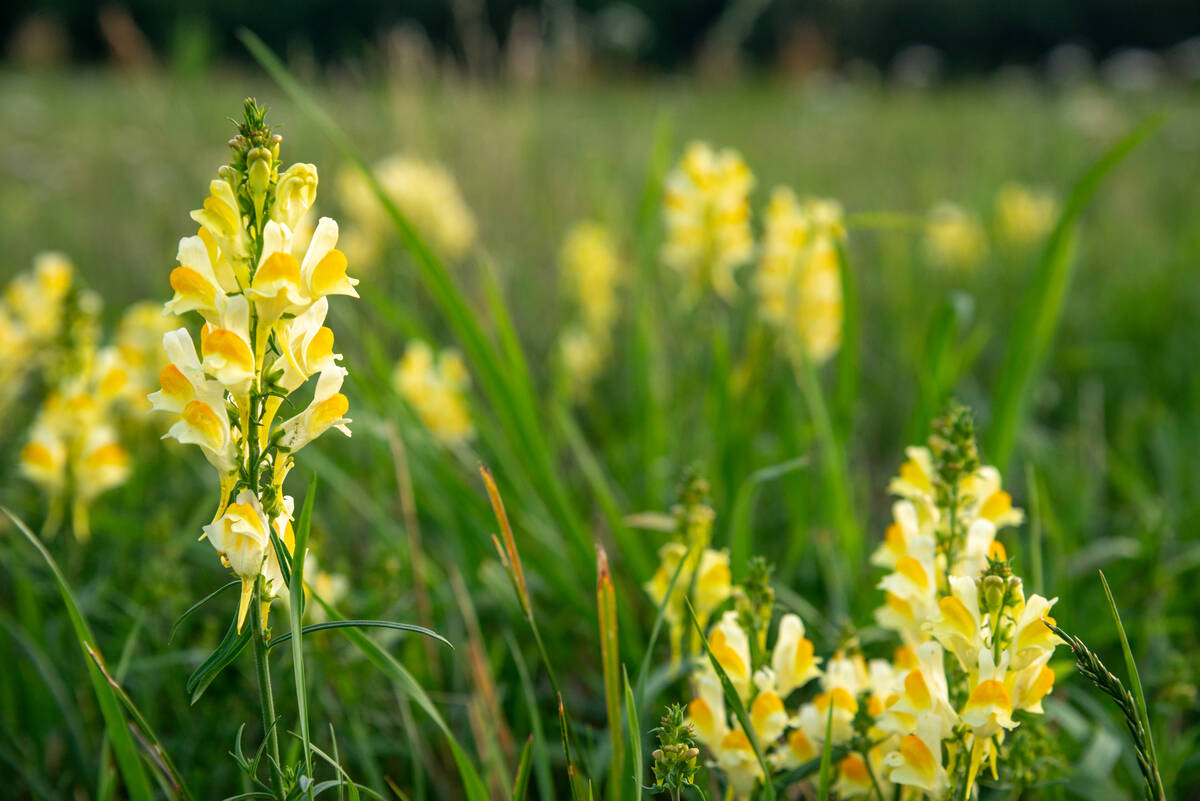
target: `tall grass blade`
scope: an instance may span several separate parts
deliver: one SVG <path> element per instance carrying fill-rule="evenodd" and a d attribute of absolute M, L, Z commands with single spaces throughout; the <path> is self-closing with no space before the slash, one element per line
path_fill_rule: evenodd
<path fill-rule="evenodd" d="M 511 795 L 511 801 L 524 801 L 526 795 L 532 767 L 533 739 L 531 734 L 522 750 Z"/>
<path fill-rule="evenodd" d="M 834 706 L 830 703 L 820 761 L 818 785 L 818 801 L 829 801 L 832 773 L 832 718 Z"/>
<path fill-rule="evenodd" d="M 737 691 L 712 650 L 689 601 L 687 605 L 690 619 L 705 652 L 723 688 L 727 702 L 731 707 L 750 743 L 763 773 L 763 793 L 767 801 L 775 801 L 775 787 L 770 779 L 772 772 L 759 743 L 748 712 Z"/>
<path fill-rule="evenodd" d="M 1157 774 L 1158 759 L 1148 709 L 1140 676 L 1117 606 L 1103 571 L 1098 571 L 1118 634 L 1127 671 L 1133 690 L 1133 696 L 1136 701 L 1140 720 L 1145 732 L 1145 738 L 1149 759 Z"/>
<path fill-rule="evenodd" d="M 635 801 L 641 801 L 643 793 L 644 774 L 642 733 L 639 719 L 638 706 L 632 690 L 626 670 L 622 665 L 623 682 L 628 731 L 633 767 L 633 776 L 635 783 Z"/>
<path fill-rule="evenodd" d="M 304 607 L 304 569 L 317 481 L 315 474 L 309 484 L 295 533 L 289 588 L 288 616 L 292 647 L 293 674 L 306 775 L 309 781 L 308 798 L 313 798 L 312 782 L 315 778 L 313 773 L 307 697 L 307 689 L 304 665 L 302 616 Z"/>
<path fill-rule="evenodd" d="M 849 442 L 853 421 L 854 408 L 858 397 L 858 383 L 860 371 L 859 335 L 860 316 L 857 284 L 843 245 L 839 243 L 836 248 L 841 280 L 843 312 L 842 339 L 837 358 L 834 398 L 834 424 L 840 443 Z"/>
<path fill-rule="evenodd" d="M 624 766 L 624 734 L 621 723 L 621 692 L 619 672 L 619 649 L 616 599 L 606 553 L 602 547 L 597 546 L 597 607 L 607 719 L 611 750 L 609 785 L 606 796 L 611 799 L 622 798 L 622 774 Z"/>
<path fill-rule="evenodd" d="M 1166 123 L 1165 114 L 1155 114 L 1141 123 L 1109 149 L 1075 184 L 1042 253 L 1030 284 L 1021 303 L 1013 326 L 1011 343 L 996 381 L 986 453 L 989 459 L 1001 472 L 1005 471 L 1019 430 L 1026 414 L 1030 392 L 1051 345 L 1071 281 L 1078 220 L 1105 177 L 1131 152 Z"/>
<path fill-rule="evenodd" d="M 88 652 L 99 653 L 94 646 L 95 639 L 86 621 L 80 612 L 74 594 L 53 557 L 32 531 L 6 507 L 0 506 L 1 510 L 39 553 L 51 571 L 67 611 L 75 635 L 85 659 L 93 691 L 101 710 L 105 728 L 123 780 L 131 801 L 153 801 L 153 792 L 116 695 Z"/>
<path fill-rule="evenodd" d="M 810 460 L 805 456 L 761 468 L 753 472 L 740 486 L 731 512 L 731 525 L 729 539 L 731 554 L 731 566 L 734 577 L 740 577 L 744 575 L 750 555 L 754 549 L 752 538 L 752 520 L 754 505 L 758 492 L 763 484 L 783 476 L 807 466 Z"/>

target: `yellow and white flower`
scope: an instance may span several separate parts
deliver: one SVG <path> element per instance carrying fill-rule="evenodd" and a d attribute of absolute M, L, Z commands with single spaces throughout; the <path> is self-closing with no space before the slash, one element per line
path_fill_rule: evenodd
<path fill-rule="evenodd" d="M 916 722 L 915 733 L 905 735 L 900 740 L 895 751 L 889 753 L 885 759 L 885 764 L 889 770 L 888 779 L 894 783 L 918 788 L 935 798 L 942 798 L 949 785 L 949 778 L 943 765 L 942 752 L 942 722 L 932 712 L 924 711 L 919 714 Z"/>
<path fill-rule="evenodd" d="M 266 519 L 260 502 L 256 495 L 249 490 L 243 490 L 225 509 L 223 515 L 211 524 L 203 527 L 204 535 L 219 554 L 224 565 L 232 569 L 242 582 L 242 586 L 237 619 L 237 628 L 240 634 L 258 576 L 262 573 L 264 562 L 270 543 Z"/>
<path fill-rule="evenodd" d="M 781 618 L 771 662 L 779 695 L 785 698 L 795 689 L 803 686 L 813 679 L 822 675 L 819 666 L 820 659 L 815 657 L 813 643 L 805 637 L 804 625 L 799 615 L 788 613 Z"/>

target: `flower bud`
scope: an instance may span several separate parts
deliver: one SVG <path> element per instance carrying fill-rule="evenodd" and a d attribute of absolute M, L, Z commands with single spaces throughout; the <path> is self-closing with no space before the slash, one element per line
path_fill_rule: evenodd
<path fill-rule="evenodd" d="M 257 216 L 261 217 L 263 207 L 271 184 L 273 159 L 270 153 L 266 148 L 259 147 L 250 151 L 247 157 L 247 184 Z"/>
<path fill-rule="evenodd" d="M 990 612 L 998 611 L 1003 603 L 1005 594 L 1005 581 L 998 576 L 990 575 L 981 579 L 980 586 L 984 608 Z"/>

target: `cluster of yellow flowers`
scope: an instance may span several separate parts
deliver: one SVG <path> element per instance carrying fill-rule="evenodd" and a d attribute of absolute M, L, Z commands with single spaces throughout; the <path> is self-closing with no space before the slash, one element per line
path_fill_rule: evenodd
<path fill-rule="evenodd" d="M 1004 240 L 1017 247 L 1025 247 L 1035 244 L 1048 234 L 1055 223 L 1060 209 L 1056 196 L 1048 190 L 1028 187 L 1016 182 L 1009 182 L 1000 187 L 995 197 L 995 218 L 997 231 Z"/>
<path fill-rule="evenodd" d="M 752 259 L 754 247 L 749 200 L 749 194 L 754 185 L 754 177 L 739 153 L 731 148 L 715 152 L 708 143 L 694 142 L 687 147 L 680 163 L 666 177 L 664 191 L 664 216 L 666 227 L 666 240 L 661 253 L 662 262 L 684 275 L 686 298 L 694 302 L 711 284 L 719 296 L 729 301 L 736 293 L 735 270 Z"/>
<path fill-rule="evenodd" d="M 787 349 L 800 349 L 805 357 L 817 364 L 823 363 L 838 349 L 842 334 L 843 306 L 840 266 L 837 249 L 846 236 L 842 207 L 836 200 L 809 198 L 801 202 L 790 188 L 778 187 L 773 191 L 766 210 L 762 250 L 755 280 L 762 317 L 781 331 Z"/>
<path fill-rule="evenodd" d="M 41 253 L 35 259 L 33 270 L 16 276 L 9 284 L 0 303 L 0 413 L 19 397 L 25 380 L 34 370 L 53 366 L 66 336 L 66 324 L 70 317 L 68 305 L 74 305 L 82 310 L 98 304 L 76 294 L 74 303 L 70 304 L 74 280 L 74 269 L 66 257 L 58 253 Z"/>
<path fill-rule="evenodd" d="M 441 165 L 397 153 L 380 161 L 373 167 L 373 172 L 388 196 L 435 252 L 451 261 L 459 261 L 469 252 L 477 237 L 476 221 L 460 192 L 454 177 Z M 393 230 L 391 220 L 359 170 L 345 169 L 338 177 L 339 197 L 353 224 L 347 232 L 344 247 L 357 263 L 368 265 L 377 261 Z"/>
<path fill-rule="evenodd" d="M 470 387 L 470 376 L 460 354 L 455 350 L 447 348 L 436 354 L 428 343 L 416 340 L 409 343 L 393 374 L 393 385 L 437 440 L 448 446 L 457 447 L 467 443 L 474 435 L 474 427 L 465 395 Z"/>
<path fill-rule="evenodd" d="M 692 642 L 685 655 L 683 648 L 683 633 L 688 623 L 686 605 L 690 603 L 701 625 L 706 624 L 714 610 L 728 599 L 732 591 L 729 552 L 710 548 L 715 513 L 707 502 L 708 484 L 703 478 L 693 477 L 685 481 L 678 503 L 672 509 L 672 530 L 675 538 L 659 548 L 660 565 L 645 588 L 653 604 L 663 607 L 663 617 L 668 626 L 672 665 L 680 664 L 682 657 L 694 655 L 699 643 Z"/>
<path fill-rule="evenodd" d="M 248 99 L 239 133 L 230 142 L 234 160 L 220 169 L 201 208 L 191 215 L 201 225 L 197 234 L 180 240 L 177 266 L 169 277 L 175 295 L 165 308 L 174 313 L 197 312 L 204 320 L 197 346 L 187 327 L 171 331 L 162 338 L 169 362 L 159 374 L 161 389 L 150 396 L 153 408 L 173 415 L 168 436 L 198 446 L 218 472 L 221 498 L 213 523 L 204 527 L 204 536 L 243 582 L 237 618 L 239 631 L 260 575 L 264 578 L 261 602 L 286 592 L 272 542 L 277 538 L 291 550 L 293 501 L 281 489 L 297 451 L 334 426 L 349 436 L 348 399 L 339 391 L 347 371 L 337 364 L 333 333 L 325 324 L 329 295 L 357 296 L 344 254 L 336 248 L 339 226 L 330 218 L 319 219 L 302 259 L 292 253 L 293 232 L 315 202 L 318 179 L 314 165 L 298 163 L 283 171 L 279 160 L 280 136 L 272 134 L 263 110 Z M 315 392 L 308 405 L 285 422 L 275 420 L 284 402 L 316 375 Z"/>
<path fill-rule="evenodd" d="M 988 254 L 988 238 L 984 226 L 978 217 L 955 203 L 943 200 L 930 209 L 925 229 L 925 252 L 930 261 L 940 267 L 964 270 L 976 267 Z M 1054 226 L 1060 210 L 1059 200 L 1048 190 L 1028 187 L 1016 182 L 1007 182 L 997 190 L 994 201 L 993 230 L 1000 240 L 1017 249 L 1027 248 L 1040 242 Z"/>
<path fill-rule="evenodd" d="M 22 474 L 46 493 L 50 505 L 46 529 L 53 532 L 65 507 L 71 510 L 72 530 L 80 541 L 90 537 L 88 507 L 96 497 L 127 480 L 131 458 L 118 433 L 122 424 L 146 409 L 145 393 L 157 369 L 157 344 L 150 345 L 166 328 L 166 321 L 160 311 L 141 304 L 130 307 L 120 320 L 112 344 L 100 348 L 97 318 L 101 301 L 93 293 L 77 288 L 72 264 L 60 254 L 43 254 L 37 258 L 33 273 L 16 277 L 8 289 L 0 318 L 6 349 L 3 369 L 6 379 L 13 382 L 5 391 L 17 392 L 25 372 L 39 361 L 48 388 L 18 459 Z M 10 363 L 20 358 L 25 367 Z"/>
<path fill-rule="evenodd" d="M 988 763 L 995 777 L 998 753 L 1007 733 L 1016 727 L 1015 712 L 1042 713 L 1042 699 L 1052 690 L 1054 674 L 1047 664 L 1059 640 L 1045 624 L 1054 601 L 1035 594 L 1025 598 L 1020 579 L 1012 575 L 1002 546 L 995 540 L 997 528 L 1021 523 L 1022 513 L 1013 507 L 995 468 L 978 464 L 969 418 L 959 409 L 947 416 L 928 448 L 912 448 L 890 490 L 900 496 L 894 507 L 894 521 L 872 561 L 890 571 L 879 584 L 887 599 L 875 616 L 880 625 L 898 633 L 902 643 L 890 659 L 866 659 L 854 645 L 836 653 L 821 666 L 799 616 L 788 613 L 780 619 L 773 649 L 754 648 L 754 634 L 746 632 L 746 615 L 727 611 L 708 634 L 709 647 L 746 706 L 754 734 L 771 770 L 780 773 L 820 758 L 828 725 L 832 746 L 843 748 L 834 789 L 840 798 L 893 797 L 897 785 L 908 788 L 909 797 L 967 797 L 982 765 Z M 727 715 L 721 683 L 706 659 L 694 679 L 696 694 L 688 715 L 736 798 L 747 798 L 764 775 L 748 735 Z M 785 707 L 791 693 L 817 679 L 818 690 L 793 713 Z"/>
<path fill-rule="evenodd" d="M 622 272 L 622 264 L 614 238 L 606 227 L 596 222 L 584 221 L 573 226 L 568 233 L 561 250 L 560 261 L 566 295 L 573 308 L 577 309 L 579 319 L 564 330 L 559 339 L 560 356 L 570 383 L 570 390 L 576 397 L 584 395 L 610 358 L 612 327 L 618 314 L 617 291 Z"/>
<path fill-rule="evenodd" d="M 979 264 L 987 255 L 988 247 L 986 232 L 979 218 L 953 202 L 941 201 L 933 206 L 928 215 L 925 230 L 924 249 L 930 262 L 940 267 L 961 270 L 971 269 Z"/>

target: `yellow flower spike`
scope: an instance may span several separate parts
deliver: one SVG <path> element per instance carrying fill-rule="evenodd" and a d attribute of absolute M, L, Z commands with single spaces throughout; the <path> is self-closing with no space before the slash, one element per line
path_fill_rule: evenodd
<path fill-rule="evenodd" d="M 711 285 L 720 297 L 728 301 L 735 293 L 734 271 L 751 258 L 754 243 L 749 224 L 749 193 L 754 183 L 753 177 L 738 152 L 729 149 L 716 153 L 705 143 L 695 142 L 688 146 L 679 164 L 664 180 L 664 215 L 667 231 L 667 239 L 662 251 L 662 262 L 683 274 L 685 281 L 685 300 L 693 303 L 707 285 Z"/>
<path fill-rule="evenodd" d="M 471 385 L 464 364 L 455 351 L 447 349 L 437 357 L 428 343 L 413 340 L 407 347 L 404 355 L 393 373 L 393 386 L 415 411 L 418 417 L 439 442 L 451 447 L 458 447 L 473 438 L 475 432 L 466 398 L 466 391 Z"/>

